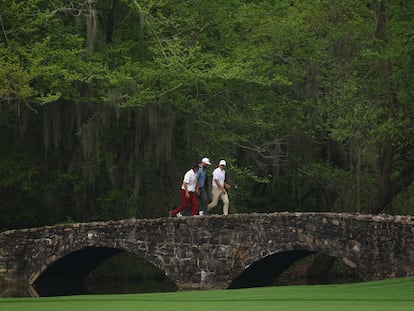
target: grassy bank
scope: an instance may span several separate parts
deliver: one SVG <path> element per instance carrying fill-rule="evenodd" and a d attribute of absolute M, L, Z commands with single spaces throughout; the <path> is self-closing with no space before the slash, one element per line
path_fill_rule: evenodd
<path fill-rule="evenodd" d="M 204 311 L 218 310 L 235 311 L 270 310 L 319 311 L 330 310 L 339 311 L 343 310 L 364 311 L 414 310 L 414 278 L 402 278 L 398 279 L 374 282 L 334 285 L 290 286 L 246 289 L 238 290 L 204 291 L 146 294 L 73 296 L 46 298 L 10 298 L 0 299 L 0 310 L 15 311 L 29 310 L 34 311 L 84 311 L 122 311 L 131 310 L 160 311 Z"/>

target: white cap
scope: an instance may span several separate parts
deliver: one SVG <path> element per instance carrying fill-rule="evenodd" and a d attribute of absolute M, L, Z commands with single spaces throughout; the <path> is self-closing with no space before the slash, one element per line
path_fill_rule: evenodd
<path fill-rule="evenodd" d="M 226 161 L 224 160 L 220 160 L 219 165 L 223 165 L 226 166 Z"/>
<path fill-rule="evenodd" d="M 206 163 L 207 165 L 211 165 L 210 160 L 209 159 L 205 157 L 205 159 L 204 157 L 201 161 L 202 163 Z"/>

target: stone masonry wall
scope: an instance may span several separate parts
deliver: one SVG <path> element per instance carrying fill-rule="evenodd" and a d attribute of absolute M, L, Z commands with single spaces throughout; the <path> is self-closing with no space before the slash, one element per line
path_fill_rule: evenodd
<path fill-rule="evenodd" d="M 165 272 L 177 285 L 180 289 L 195 289 L 226 288 L 233 280 L 253 263 L 271 255 L 286 251 L 303 250 L 319 252 L 339 258 L 357 271 L 364 280 L 371 280 L 414 275 L 414 217 L 402 216 L 320 213 L 274 213 L 272 214 L 238 214 L 221 216 L 145 219 L 132 219 L 115 221 L 57 225 L 46 227 L 7 231 L 0 234 L 0 274 L 10 281 L 23 281 L 32 284 L 47 267 L 63 256 L 89 246 L 114 248 L 133 253 L 144 258 Z"/>

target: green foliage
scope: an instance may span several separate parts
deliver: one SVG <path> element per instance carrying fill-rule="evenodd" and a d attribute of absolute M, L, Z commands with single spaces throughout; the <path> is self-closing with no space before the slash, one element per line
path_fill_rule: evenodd
<path fill-rule="evenodd" d="M 235 211 L 324 210 L 377 212 L 386 210 L 391 213 L 407 211 L 397 194 L 412 195 L 406 190 L 412 184 L 413 88 L 413 5 L 409 2 L 333 1 L 222 1 L 106 0 L 94 2 L 27 0 L 0 4 L 0 122 L 1 130 L 0 180 L 2 227 L 45 224 L 51 222 L 134 217 L 160 217 L 179 202 L 178 191 L 182 176 L 191 164 L 206 155 L 215 163 L 221 158 L 229 160 L 228 174 L 239 188 L 230 190 L 231 208 Z"/>

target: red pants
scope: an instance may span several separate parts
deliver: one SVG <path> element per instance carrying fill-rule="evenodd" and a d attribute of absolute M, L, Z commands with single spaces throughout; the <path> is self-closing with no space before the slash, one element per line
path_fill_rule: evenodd
<path fill-rule="evenodd" d="M 191 207 L 192 215 L 198 215 L 198 205 L 197 196 L 195 192 L 189 192 L 190 195 L 188 199 L 186 196 L 186 193 L 184 189 L 181 189 L 180 192 L 182 203 L 177 209 L 171 211 L 171 215 L 174 216 L 178 213 L 186 209 L 190 203 Z"/>

